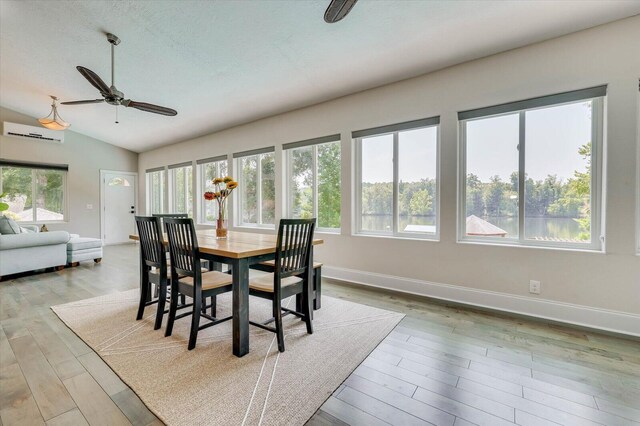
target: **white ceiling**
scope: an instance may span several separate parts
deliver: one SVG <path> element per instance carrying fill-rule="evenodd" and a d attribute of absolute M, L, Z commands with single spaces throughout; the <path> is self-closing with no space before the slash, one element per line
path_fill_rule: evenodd
<path fill-rule="evenodd" d="M 177 117 L 167 117 L 119 107 L 119 124 L 115 124 L 115 107 L 105 104 L 59 107 L 62 117 L 73 124 L 70 129 L 137 152 L 190 138 L 456 64 L 558 36 L 640 13 L 640 1 L 405 1 L 360 0 L 343 21 L 330 25 L 323 22 L 323 13 L 330 0 L 232 1 L 0 1 L 0 105 L 37 118 L 49 113 L 49 93 L 65 100 L 95 99 L 101 96 L 75 69 L 76 64 L 88 67 L 110 84 L 110 51 L 104 32 L 114 32 L 123 42 L 116 49 L 116 85 L 128 98 L 174 108 L 178 111 Z"/>

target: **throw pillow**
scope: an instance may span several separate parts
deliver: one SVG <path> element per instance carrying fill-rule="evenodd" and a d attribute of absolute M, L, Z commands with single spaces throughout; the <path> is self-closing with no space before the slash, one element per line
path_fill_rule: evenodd
<path fill-rule="evenodd" d="M 18 224 L 13 220 L 5 216 L 0 216 L 0 234 L 20 234 L 20 228 Z"/>
<path fill-rule="evenodd" d="M 20 227 L 21 233 L 34 233 L 36 232 L 32 229 L 27 228 L 23 227 Z"/>

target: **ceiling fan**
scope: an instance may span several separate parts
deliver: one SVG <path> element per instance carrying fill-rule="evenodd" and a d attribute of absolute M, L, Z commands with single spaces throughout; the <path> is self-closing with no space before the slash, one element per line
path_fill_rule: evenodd
<path fill-rule="evenodd" d="M 80 66 L 75 67 L 102 95 L 103 99 L 86 100 L 62 102 L 60 104 L 69 105 L 77 105 L 107 102 L 108 104 L 133 108 L 143 111 L 169 116 L 173 116 L 177 115 L 177 111 L 173 109 L 147 103 L 139 102 L 124 98 L 124 93 L 116 89 L 114 81 L 114 47 L 119 44 L 121 40 L 116 36 L 110 33 L 106 33 L 107 39 L 111 46 L 111 86 L 109 86 L 94 72 L 87 68 Z"/>
<path fill-rule="evenodd" d="M 337 22 L 341 20 L 348 14 L 358 0 L 332 0 L 325 12 L 324 17 L 325 22 L 329 23 L 333 23 Z"/>

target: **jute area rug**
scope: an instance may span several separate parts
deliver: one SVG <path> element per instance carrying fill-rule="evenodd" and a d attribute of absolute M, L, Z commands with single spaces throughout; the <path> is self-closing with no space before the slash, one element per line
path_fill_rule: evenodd
<path fill-rule="evenodd" d="M 333 392 L 402 319 L 404 315 L 333 298 L 323 296 L 322 308 L 314 313 L 314 334 L 308 336 L 303 322 L 291 315 L 284 318 L 286 352 L 278 353 L 275 334 L 254 327 L 250 327 L 250 353 L 240 359 L 232 355 L 232 328 L 231 320 L 199 332 L 196 349 L 187 351 L 190 317 L 176 320 L 172 336 L 164 338 L 166 316 L 162 329 L 153 331 L 153 322 L 156 310 L 154 305 L 145 310 L 145 319 L 135 321 L 139 290 L 131 290 L 52 307 L 59 318 L 93 349 L 140 398 L 155 415 L 168 425 L 303 425 Z M 250 318 L 260 322 L 272 316 L 270 301 L 250 297 Z M 218 297 L 218 317 L 231 315 L 231 297 L 227 294 Z M 283 304 L 295 304 L 292 298 Z"/>

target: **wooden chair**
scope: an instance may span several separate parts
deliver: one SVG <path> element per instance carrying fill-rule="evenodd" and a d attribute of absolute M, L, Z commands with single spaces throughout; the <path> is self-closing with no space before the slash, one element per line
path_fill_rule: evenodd
<path fill-rule="evenodd" d="M 309 334 L 313 333 L 311 313 L 312 290 L 311 279 L 312 268 L 311 253 L 313 237 L 315 226 L 315 219 L 282 219 L 279 225 L 274 266 L 274 272 L 255 279 L 251 279 L 249 283 L 250 295 L 272 300 L 273 317 L 263 323 L 249 322 L 255 326 L 276 333 L 279 351 L 283 353 L 285 349 L 282 317 L 289 314 L 296 315 L 304 320 Z M 301 310 L 294 310 L 282 307 L 282 300 L 294 295 L 301 296 Z M 270 322 L 275 322 L 275 328 L 268 326 Z"/>
<path fill-rule="evenodd" d="M 163 214 L 157 213 L 152 214 L 153 217 L 157 217 L 161 219 L 161 229 L 165 230 L 164 223 L 163 225 L 163 220 L 166 218 L 187 218 L 189 214 L 185 213 L 167 213 Z"/>
<path fill-rule="evenodd" d="M 157 213 L 151 215 L 155 217 L 159 217 L 162 221 L 166 218 L 188 218 L 188 213 L 169 213 L 163 214 Z M 204 269 L 213 270 L 221 270 L 222 265 L 214 263 L 206 260 L 202 260 L 202 265 Z M 162 231 L 167 231 L 163 224 L 161 227 Z"/>
<path fill-rule="evenodd" d="M 318 262 L 313 262 L 312 269 L 313 295 L 313 310 L 317 310 L 321 308 L 322 282 L 322 268 L 323 264 Z M 250 266 L 251 269 L 259 270 L 265 272 L 269 272 L 273 273 L 275 270 L 275 260 L 270 260 L 272 261 L 267 261 L 256 264 Z M 313 318 L 313 312 L 312 315 Z"/>
<path fill-rule="evenodd" d="M 165 336 L 171 336 L 175 320 L 190 315 L 192 316 L 190 335 L 188 349 L 192 350 L 196 344 L 198 331 L 231 319 L 231 316 L 222 319 L 216 318 L 216 296 L 232 290 L 232 276 L 218 271 L 203 272 L 193 220 L 189 218 L 164 218 L 169 245 L 171 275 L 172 283 L 176 284 L 171 286 L 171 301 L 167 326 Z M 192 311 L 176 315 L 178 294 L 183 294 L 193 299 Z M 211 297 L 211 316 L 206 313 L 206 297 Z M 205 318 L 211 322 L 200 326 L 200 317 Z"/>
<path fill-rule="evenodd" d="M 150 217 L 136 216 L 135 218 L 140 242 L 142 279 L 141 286 L 139 306 L 136 319 L 141 320 L 144 314 L 145 307 L 157 303 L 158 305 L 154 328 L 155 331 L 161 327 L 165 306 L 168 286 L 170 281 L 168 276 L 166 247 L 163 243 L 163 235 L 161 229 L 161 220 L 157 217 Z M 152 300 L 151 295 L 151 284 L 156 284 L 156 298 Z M 181 304 L 184 305 L 184 298 Z"/>

